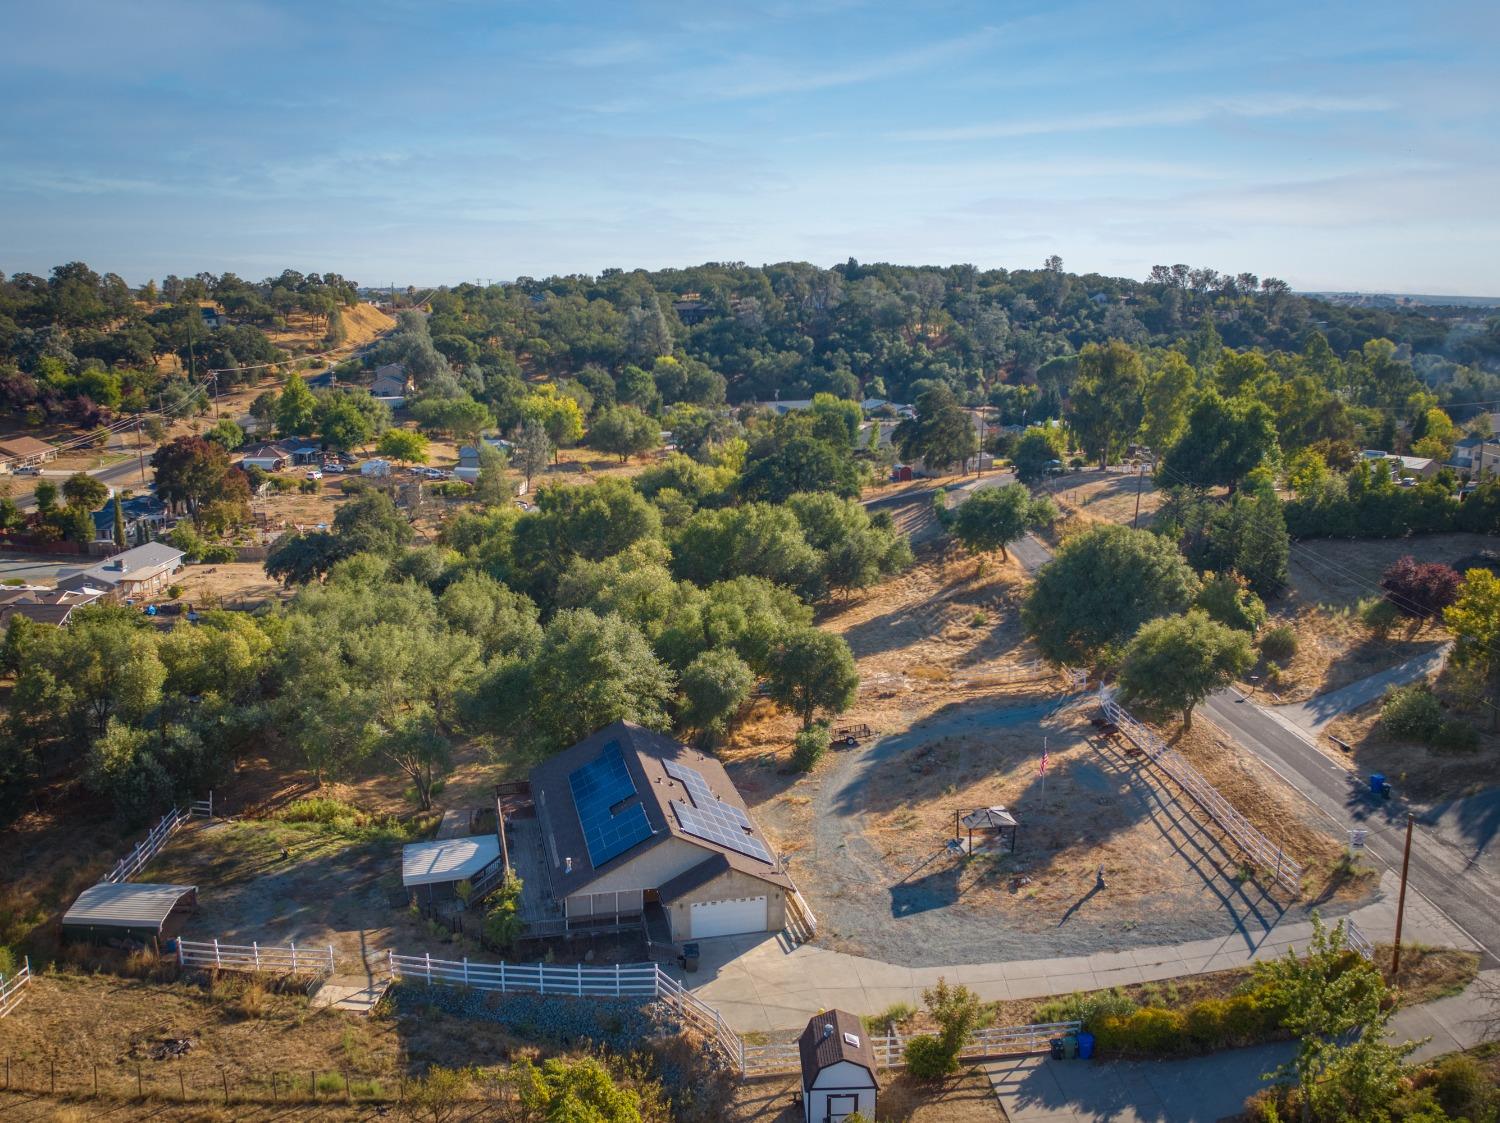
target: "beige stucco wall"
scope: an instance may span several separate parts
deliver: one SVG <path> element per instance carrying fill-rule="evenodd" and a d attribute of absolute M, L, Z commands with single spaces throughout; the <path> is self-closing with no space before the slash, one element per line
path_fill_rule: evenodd
<path fill-rule="evenodd" d="M 767 931 L 778 931 L 786 925 L 785 892 L 778 886 L 735 870 L 731 870 L 666 907 L 673 936 L 678 941 L 694 938 L 691 929 L 691 903 L 761 896 L 767 896 Z"/>
<path fill-rule="evenodd" d="M 587 885 L 582 892 L 595 893 L 634 889 L 657 889 L 672 878 L 696 865 L 709 855 L 704 849 L 674 836 L 670 836 L 647 849 L 638 856 Z"/>

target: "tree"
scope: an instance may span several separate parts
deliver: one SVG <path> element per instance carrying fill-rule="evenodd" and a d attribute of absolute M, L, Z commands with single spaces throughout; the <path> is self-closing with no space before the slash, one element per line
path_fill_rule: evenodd
<path fill-rule="evenodd" d="M 1444 611 L 1444 620 L 1456 638 L 1454 657 L 1456 663 L 1481 673 L 1493 700 L 1500 694 L 1500 578 L 1488 569 L 1470 569 L 1464 575 L 1455 602 Z M 1492 704 L 1490 708 L 1490 725 L 1493 730 L 1500 711 Z"/>
<path fill-rule="evenodd" d="M 677 577 L 704 586 L 741 576 L 761 577 L 803 592 L 814 593 L 818 590 L 822 558 L 808 543 L 799 521 L 790 507 L 750 502 L 738 507 L 698 511 L 679 528 L 672 541 L 672 570 Z"/>
<path fill-rule="evenodd" d="M 642 1123 L 642 1098 L 636 1090 L 619 1087 L 603 1063 L 590 1055 L 571 1060 L 551 1057 L 538 1066 L 525 1057 L 512 1066 L 505 1079 L 514 1089 L 525 1119 L 544 1123 Z"/>
<path fill-rule="evenodd" d="M 1140 355 L 1127 344 L 1114 339 L 1106 345 L 1088 344 L 1079 353 L 1077 374 L 1069 401 L 1069 421 L 1085 452 L 1104 468 L 1138 430 L 1144 415 L 1144 368 Z"/>
<path fill-rule="evenodd" d="M 45 517 L 51 513 L 56 505 L 58 493 L 58 485 L 51 480 L 41 479 L 36 484 L 33 493 L 39 514 Z"/>
<path fill-rule="evenodd" d="M 1439 563 L 1419 563 L 1409 554 L 1395 561 L 1383 574 L 1380 585 L 1386 592 L 1386 597 L 1402 615 L 1424 621 L 1440 614 L 1457 600 L 1461 581 L 1459 573 L 1453 567 Z"/>
<path fill-rule="evenodd" d="M 229 418 L 220 418 L 204 437 L 209 440 L 221 445 L 226 451 L 231 452 L 241 447 L 245 441 L 245 434 L 239 425 Z"/>
<path fill-rule="evenodd" d="M 277 428 L 282 435 L 309 435 L 314 432 L 316 425 L 317 400 L 301 375 L 294 372 L 287 380 L 277 401 L 275 416 Z"/>
<path fill-rule="evenodd" d="M 1023 623 L 1046 657 L 1057 662 L 1110 664 L 1144 623 L 1157 617 L 1186 611 L 1197 592 L 1198 581 L 1173 543 L 1154 534 L 1110 524 L 1091 528 L 1068 540 L 1050 563 L 1040 570 L 1022 612 Z"/>
<path fill-rule="evenodd" d="M 872 585 L 882 578 L 906 568 L 913 560 L 909 544 L 886 512 L 873 516 L 857 501 L 822 492 L 792 495 L 787 504 L 802 529 L 804 539 L 820 556 L 819 570 L 824 590 L 840 592 Z"/>
<path fill-rule="evenodd" d="M 1343 921 L 1328 930 L 1315 912 L 1313 936 L 1302 957 L 1290 948 L 1282 957 L 1255 964 L 1255 977 L 1265 1005 L 1278 1011 L 1278 1023 L 1299 1043 L 1296 1055 L 1271 1075 L 1295 1078 L 1301 1094 L 1303 1119 L 1336 1120 L 1352 1123 L 1377 1118 L 1395 1096 L 1402 1081 L 1401 1059 L 1417 1046 L 1393 1047 L 1386 1042 L 1387 1026 L 1397 1008 L 1378 969 L 1350 951 L 1345 941 Z"/>
<path fill-rule="evenodd" d="M 1202 487 L 1226 486 L 1234 490 L 1248 473 L 1274 454 L 1276 447 L 1275 419 L 1270 407 L 1261 401 L 1241 398 L 1225 400 L 1211 389 L 1202 394 L 1193 409 L 1180 439 L 1166 452 L 1160 472 L 1172 484 L 1185 483 Z"/>
<path fill-rule="evenodd" d="M 586 610 L 566 609 L 558 612 L 546 627 L 538 653 L 526 667 L 522 737 L 534 752 L 551 753 L 575 743 L 595 730 L 620 719 L 658 730 L 668 727 L 666 705 L 674 686 L 672 673 L 658 661 L 640 632 L 616 615 L 600 617 Z"/>
<path fill-rule="evenodd" d="M 233 489 L 236 494 L 242 489 L 248 497 L 248 487 L 242 472 L 231 468 L 224 446 L 196 436 L 184 436 L 163 444 L 156 449 L 150 462 L 154 471 L 157 496 L 169 504 L 185 506 L 197 524 L 201 512 L 207 504 L 223 498 Z"/>
<path fill-rule="evenodd" d="M 859 677 L 852 653 L 844 639 L 813 627 L 802 627 L 789 632 L 776 644 L 772 657 L 768 684 L 770 696 L 779 704 L 797 714 L 802 720 L 802 729 L 810 729 L 818 712 L 837 714 L 849 708 L 857 696 Z"/>
<path fill-rule="evenodd" d="M 522 419 L 539 422 L 555 449 L 575 445 L 584 434 L 583 412 L 575 399 L 560 392 L 555 385 L 548 383 L 534 388 L 521 404 Z"/>
<path fill-rule="evenodd" d="M 1029 485 L 1041 481 L 1049 474 L 1054 464 L 1059 464 L 1066 450 L 1065 436 L 1061 428 L 1047 425 L 1029 427 L 1018 439 L 1012 455 L 1016 476 L 1021 483 Z"/>
<path fill-rule="evenodd" d="M 1020 483 L 1002 487 L 977 489 L 958 508 L 951 525 L 952 534 L 971 552 L 980 553 L 1000 550 L 1003 559 L 1008 559 L 1007 546 L 1025 535 L 1028 528 L 1036 524 L 1038 511 L 1029 491 Z"/>
<path fill-rule="evenodd" d="M 975 994 L 963 985 L 950 985 L 941 977 L 936 985 L 923 991 L 924 1004 L 939 1031 L 934 1035 L 919 1035 L 908 1042 L 908 1069 L 919 1079 L 938 1079 L 957 1070 L 962 1049 L 968 1042 L 983 1015 L 983 1005 Z"/>
<path fill-rule="evenodd" d="M 515 494 L 515 487 L 506 474 L 510 462 L 504 452 L 484 440 L 477 445 L 479 464 L 479 472 L 474 485 L 474 499 L 483 506 L 494 506 L 508 502 Z"/>
<path fill-rule="evenodd" d="M 69 505 L 92 511 L 101 506 L 109 496 L 110 490 L 107 485 L 84 472 L 77 472 L 62 483 L 61 491 L 65 500 Z"/>
<path fill-rule="evenodd" d="M 288 586 L 305 584 L 322 579 L 345 554 L 337 537 L 325 531 L 296 532 L 292 531 L 282 535 L 273 542 L 268 552 L 265 569 L 268 576 Z"/>
<path fill-rule="evenodd" d="M 1414 427 L 1412 451 L 1416 455 L 1446 462 L 1451 455 L 1459 434 L 1453 422 L 1442 409 L 1434 407 L 1424 411 L 1418 426 Z"/>
<path fill-rule="evenodd" d="M 644 454 L 659 446 L 661 429 L 656 421 L 631 406 L 613 406 L 602 410 L 595 418 L 589 430 L 588 441 L 592 447 L 619 456 L 621 463 L 627 462 L 630 457 Z"/>
<path fill-rule="evenodd" d="M 898 424 L 893 435 L 904 459 L 911 460 L 920 458 L 929 470 L 941 472 L 956 464 L 961 466 L 978 451 L 978 437 L 972 418 L 959 404 L 951 389 L 943 383 L 924 390 L 915 403 L 916 417 L 907 419 Z"/>
<path fill-rule="evenodd" d="M 1159 453 L 1176 443 L 1188 423 L 1188 410 L 1197 381 L 1196 371 L 1180 352 L 1169 351 L 1163 357 L 1159 366 L 1146 379 L 1143 422 L 1141 429 L 1141 439 L 1152 450 Z"/>
<path fill-rule="evenodd" d="M 516 467 L 523 475 L 529 488 L 534 475 L 544 469 L 554 456 L 554 446 L 543 424 L 538 420 L 532 418 L 524 421 L 514 443 L 514 456 Z"/>
<path fill-rule="evenodd" d="M 375 426 L 370 415 L 359 408 L 353 399 L 353 395 L 337 394 L 328 396 L 319 403 L 316 416 L 316 429 L 325 445 L 342 452 L 366 445 L 375 436 Z"/>
<path fill-rule="evenodd" d="M 1264 602 L 1253 592 L 1249 590 L 1243 577 L 1234 573 L 1214 574 L 1204 573 L 1204 583 L 1195 601 L 1195 605 L 1221 624 L 1247 632 L 1253 636 L 1265 623 L 1268 615 Z"/>
<path fill-rule="evenodd" d="M 382 434 L 376 446 L 376 450 L 378 455 L 406 463 L 426 463 L 428 459 L 428 439 L 422 434 L 412 430 L 392 428 Z"/>
<path fill-rule="evenodd" d="M 680 716 L 683 725 L 698 732 L 701 744 L 708 746 L 725 731 L 748 699 L 755 682 L 753 670 L 736 654 L 728 649 L 714 649 L 698 655 L 681 674 L 680 689 L 683 699 Z"/>
<path fill-rule="evenodd" d="M 112 536 L 114 544 L 118 549 L 123 550 L 127 547 L 127 541 L 126 526 L 123 514 L 122 499 L 117 492 L 114 496 L 112 507 L 113 511 L 113 521 Z"/>
<path fill-rule="evenodd" d="M 411 542 L 414 533 L 408 520 L 385 492 L 369 491 L 339 507 L 334 516 L 333 529 L 343 556 L 367 553 L 393 557 Z"/>
<path fill-rule="evenodd" d="M 1151 708 L 1181 712 L 1185 728 L 1190 727 L 1193 708 L 1211 693 L 1226 686 L 1253 666 L 1255 659 L 1248 633 L 1217 622 L 1200 609 L 1183 614 L 1146 622 L 1126 648 L 1120 672 L 1121 695 L 1129 702 L 1139 702 Z"/>
<path fill-rule="evenodd" d="M 249 408 L 249 415 L 258 422 L 263 429 L 268 429 L 274 426 L 280 395 L 274 390 L 268 389 L 260 393 L 252 402 Z"/>

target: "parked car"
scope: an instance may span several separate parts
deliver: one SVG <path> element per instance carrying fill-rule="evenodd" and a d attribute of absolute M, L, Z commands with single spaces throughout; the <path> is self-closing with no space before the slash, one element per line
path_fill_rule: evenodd
<path fill-rule="evenodd" d="M 447 471 L 437 468 L 425 468 L 422 473 L 427 479 L 434 480 L 442 480 L 448 478 L 449 474 Z"/>
<path fill-rule="evenodd" d="M 18 476 L 41 476 L 41 468 L 34 466 L 26 466 L 15 469 L 14 474 Z"/>
<path fill-rule="evenodd" d="M 315 469 L 307 472 L 307 478 L 313 480 L 321 480 L 323 477 L 323 471 Z"/>

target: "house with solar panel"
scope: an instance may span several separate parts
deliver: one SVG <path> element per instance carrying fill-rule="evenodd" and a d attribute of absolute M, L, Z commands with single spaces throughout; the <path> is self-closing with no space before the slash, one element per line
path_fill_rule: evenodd
<path fill-rule="evenodd" d="M 542 895 L 568 930 L 643 921 L 652 938 L 678 942 L 727 935 L 780 931 L 786 924 L 787 897 L 796 891 L 721 764 L 665 735 L 625 722 L 616 722 L 541 764 L 530 776 L 528 808 L 506 820 L 510 853 L 528 892 Z"/>

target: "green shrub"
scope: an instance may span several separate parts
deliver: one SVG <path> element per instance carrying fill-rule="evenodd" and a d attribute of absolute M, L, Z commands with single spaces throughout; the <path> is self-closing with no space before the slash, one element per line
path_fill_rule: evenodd
<path fill-rule="evenodd" d="M 221 564 L 235 562 L 237 554 L 233 546 L 225 545 L 214 545 L 204 547 L 201 553 L 201 561 L 210 564 Z"/>
<path fill-rule="evenodd" d="M 174 583 L 168 587 L 167 592 L 168 599 L 177 600 L 182 596 L 183 591 L 183 587 L 179 584 Z"/>
<path fill-rule="evenodd" d="M 1268 629 L 1261 637 L 1259 645 L 1261 654 L 1264 658 L 1283 663 L 1295 656 L 1298 649 L 1298 638 L 1292 627 L 1283 624 Z"/>
<path fill-rule="evenodd" d="M 1263 1038 L 1273 1023 L 1268 1023 L 1266 1012 L 1257 994 L 1248 993 L 1233 996 L 1226 1000 L 1220 1019 L 1224 1034 L 1229 1042 L 1242 1045 L 1253 1043 Z"/>
<path fill-rule="evenodd" d="M 1444 718 L 1440 702 L 1427 686 L 1419 683 L 1407 686 L 1393 686 L 1387 690 L 1381 706 L 1381 720 L 1388 732 L 1394 735 L 1425 742 L 1437 732 Z"/>
<path fill-rule="evenodd" d="M 1185 1010 L 1184 1026 L 1187 1037 L 1195 1044 L 1205 1050 L 1217 1047 L 1223 1044 L 1227 1035 L 1225 1021 L 1228 1005 L 1224 999 L 1208 998 L 1194 1003 Z"/>
<path fill-rule="evenodd" d="M 1492 1085 L 1484 1068 L 1473 1058 L 1461 1053 L 1447 1058 L 1436 1066 L 1432 1086 L 1437 1102 L 1448 1115 L 1455 1119 L 1464 1118 L 1476 1123 L 1494 1118 L 1496 1108 L 1500 1106 L 1500 1096 Z"/>
<path fill-rule="evenodd" d="M 828 723 L 819 722 L 808 729 L 796 733 L 792 764 L 797 771 L 806 772 L 811 770 L 823 756 L 829 747 L 830 736 Z"/>
<path fill-rule="evenodd" d="M 1127 1018 L 1138 1009 L 1137 1003 L 1117 989 L 1084 993 L 1076 992 L 1064 998 L 1051 1000 L 1038 1007 L 1035 1016 L 1037 1022 L 1053 1022 L 1080 1021 L 1085 1028 L 1092 1028 L 1099 1019 L 1109 1016 Z"/>
<path fill-rule="evenodd" d="M 1100 1018 L 1093 1030 L 1101 1050 L 1138 1054 L 1163 1055 L 1181 1051 L 1185 1043 L 1185 1017 L 1178 1010 L 1155 1007 L 1139 1008 L 1127 1017 L 1112 1015 Z"/>
<path fill-rule="evenodd" d="M 861 1020 L 868 1034 L 884 1034 L 890 1026 L 899 1026 L 909 1021 L 917 1012 L 916 1007 L 906 1002 L 895 1002 L 879 1014 L 862 1016 Z"/>
<path fill-rule="evenodd" d="M 7 979 L 11 978 L 18 972 L 20 965 L 20 960 L 12 949 L 4 945 L 0 945 L 0 975 Z"/>
<path fill-rule="evenodd" d="M 1362 623 L 1372 631 L 1377 637 L 1384 638 L 1401 618 L 1401 614 L 1394 604 L 1383 597 L 1366 599 L 1359 605 L 1359 615 Z"/>
<path fill-rule="evenodd" d="M 1445 751 L 1472 751 L 1478 748 L 1479 734 L 1477 729 L 1467 722 L 1456 719 L 1448 719 L 1443 722 L 1430 742 L 1432 748 Z"/>
<path fill-rule="evenodd" d="M 912 1038 L 906 1043 L 905 1054 L 907 1073 L 917 1080 L 937 1080 L 952 1073 L 958 1066 L 957 1057 L 951 1054 L 937 1036 L 924 1034 Z"/>
<path fill-rule="evenodd" d="M 371 486 L 365 479 L 352 475 L 341 480 L 338 487 L 342 493 L 349 496 L 359 495 L 371 490 Z"/>
<path fill-rule="evenodd" d="M 304 494 L 314 494 L 318 492 L 321 486 L 319 481 L 308 478 L 304 478 L 298 484 L 298 491 Z"/>
<path fill-rule="evenodd" d="M 1229 627 L 1255 634 L 1265 623 L 1267 618 L 1267 610 L 1261 598 L 1247 588 L 1244 579 L 1233 573 L 1207 574 L 1195 602 L 1214 620 Z"/>

